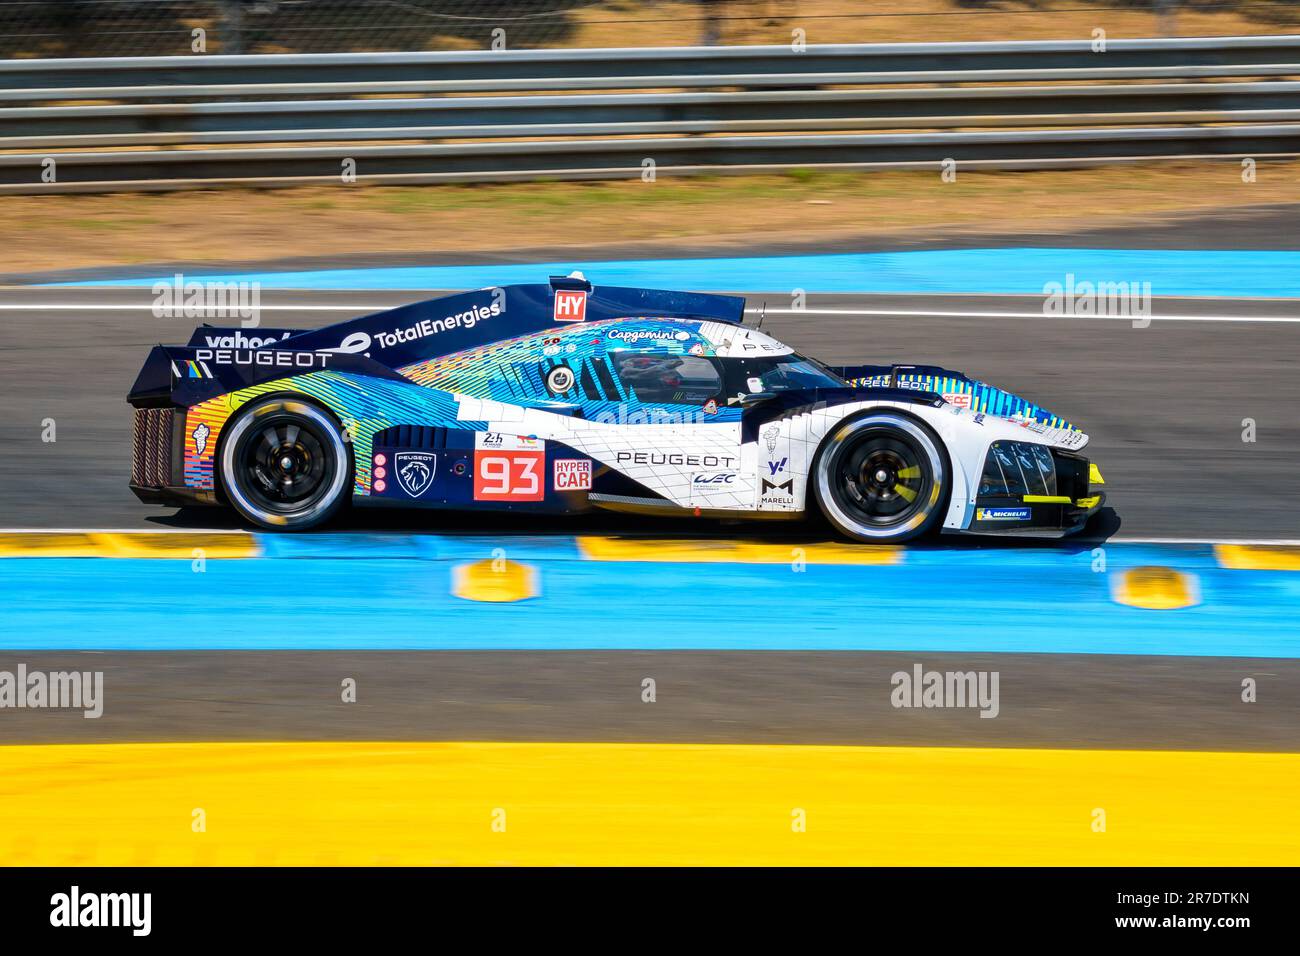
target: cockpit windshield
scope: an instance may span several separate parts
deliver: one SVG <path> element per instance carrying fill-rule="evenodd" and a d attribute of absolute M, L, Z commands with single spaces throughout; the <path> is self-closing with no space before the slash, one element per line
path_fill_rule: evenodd
<path fill-rule="evenodd" d="M 728 394 L 753 394 L 763 392 L 775 393 L 816 388 L 846 388 L 846 382 L 815 361 L 793 354 L 775 356 L 723 358 L 721 362 L 726 376 L 725 388 Z"/>

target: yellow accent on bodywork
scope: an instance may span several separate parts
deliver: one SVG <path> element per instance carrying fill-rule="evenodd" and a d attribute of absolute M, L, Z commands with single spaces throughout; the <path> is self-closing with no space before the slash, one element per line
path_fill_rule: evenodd
<path fill-rule="evenodd" d="M 1073 500 L 1066 496 L 1038 495 L 1024 495 L 1022 499 L 1024 503 L 1048 503 L 1073 504 Z"/>
<path fill-rule="evenodd" d="M 1089 463 L 1089 483 L 1092 485 L 1099 485 L 1106 484 L 1101 474 L 1098 467 L 1095 463 Z"/>

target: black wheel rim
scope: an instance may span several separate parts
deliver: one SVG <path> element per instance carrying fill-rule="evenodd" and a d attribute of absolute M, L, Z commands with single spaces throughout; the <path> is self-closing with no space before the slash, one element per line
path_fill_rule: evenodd
<path fill-rule="evenodd" d="M 313 422 L 289 413 L 278 413 L 261 418 L 242 436 L 235 454 L 241 488 L 256 507 L 275 513 L 294 513 L 310 507 L 326 494 L 333 479 L 337 465 L 327 448 L 327 439 Z"/>
<path fill-rule="evenodd" d="M 884 528 L 905 524 L 928 507 L 933 485 L 933 475 L 928 456 L 911 436 L 891 428 L 864 431 L 839 450 L 832 471 L 832 491 L 839 505 L 854 519 L 866 525 Z"/>

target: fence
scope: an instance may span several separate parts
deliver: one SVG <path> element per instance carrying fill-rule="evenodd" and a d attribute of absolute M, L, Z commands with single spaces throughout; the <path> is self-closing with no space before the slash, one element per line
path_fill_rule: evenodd
<path fill-rule="evenodd" d="M 488 51 L 36 60 L 0 61 L 0 192 L 172 189 L 221 184 L 272 186 L 338 180 L 351 167 L 360 183 L 612 178 L 706 171 L 727 172 L 813 167 L 868 168 L 940 163 L 1039 166 L 1198 156 L 1267 158 L 1300 155 L 1300 36 L 1111 41 L 1101 53 L 1078 41 L 820 46 L 798 52 L 786 47 Z"/>

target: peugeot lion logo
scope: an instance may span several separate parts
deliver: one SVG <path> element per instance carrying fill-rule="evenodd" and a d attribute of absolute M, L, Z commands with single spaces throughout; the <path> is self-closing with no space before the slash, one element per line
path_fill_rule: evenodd
<path fill-rule="evenodd" d="M 394 455 L 394 468 L 399 486 L 408 495 L 414 498 L 420 497 L 430 486 L 436 469 L 436 456 L 424 453 L 400 452 Z"/>

